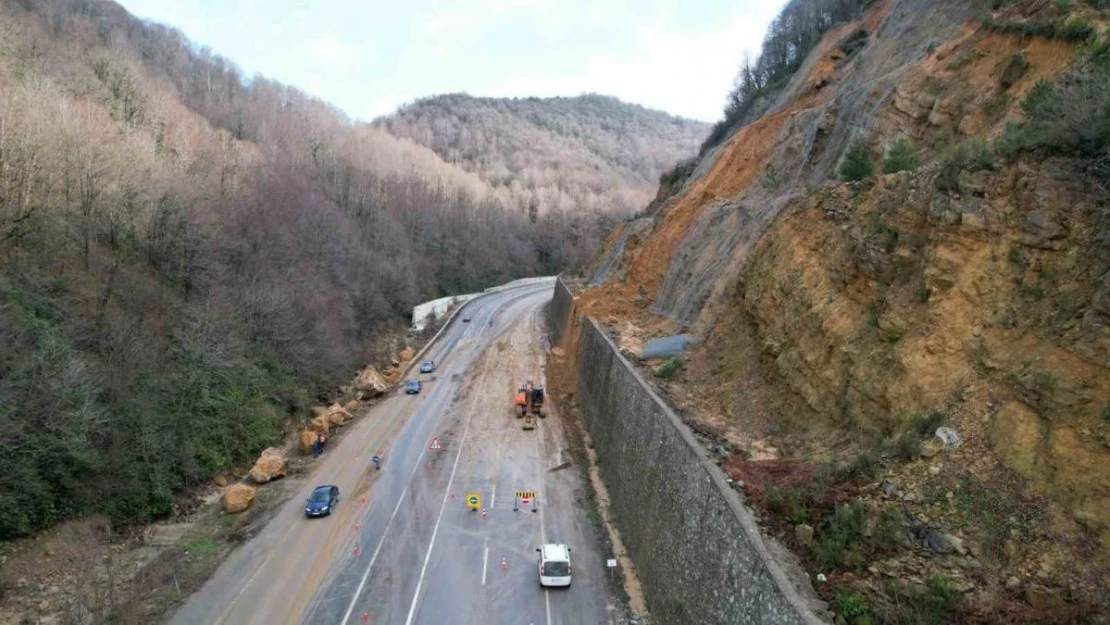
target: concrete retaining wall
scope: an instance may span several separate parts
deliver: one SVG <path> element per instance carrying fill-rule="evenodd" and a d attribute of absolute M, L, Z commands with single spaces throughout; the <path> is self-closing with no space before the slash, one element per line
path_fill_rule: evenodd
<path fill-rule="evenodd" d="M 780 568 L 771 558 L 753 518 L 692 434 L 621 355 L 614 344 L 591 319 L 583 319 L 578 340 L 578 402 L 598 456 L 601 476 L 609 490 L 613 516 L 642 582 L 654 622 L 667 625 L 694 624 L 790 625 L 822 623 L 808 609 Z M 551 307 L 552 317 L 571 309 L 570 291 L 559 281 Z M 553 332 L 566 332 L 567 317 L 559 324 L 552 323 Z"/>
<path fill-rule="evenodd" d="M 573 296 L 570 290 L 560 277 L 556 282 L 552 299 L 549 303 L 547 309 L 547 315 L 548 327 L 552 344 L 558 344 L 565 337 L 568 323 L 572 323 Z"/>

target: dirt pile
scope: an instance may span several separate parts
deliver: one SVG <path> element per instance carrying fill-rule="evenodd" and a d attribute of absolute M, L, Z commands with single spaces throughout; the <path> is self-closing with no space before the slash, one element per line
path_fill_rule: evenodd
<path fill-rule="evenodd" d="M 275 448 L 267 448 L 262 453 L 249 472 L 249 476 L 252 481 L 257 484 L 263 484 L 286 475 L 286 461 L 282 450 Z"/>
<path fill-rule="evenodd" d="M 223 498 L 223 506 L 226 513 L 233 514 L 238 513 L 243 511 L 250 507 L 254 500 L 256 492 L 254 487 L 244 484 L 232 484 L 225 490 Z"/>

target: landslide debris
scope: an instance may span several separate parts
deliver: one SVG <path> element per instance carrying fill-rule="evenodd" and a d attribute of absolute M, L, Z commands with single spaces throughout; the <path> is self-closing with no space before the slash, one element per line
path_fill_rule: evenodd
<path fill-rule="evenodd" d="M 231 484 L 225 491 L 223 497 L 223 506 L 226 513 L 235 514 L 243 511 L 250 507 L 254 500 L 256 492 L 255 488 L 245 484 Z"/>
<path fill-rule="evenodd" d="M 275 448 L 267 448 L 261 454 L 249 472 L 249 476 L 252 481 L 257 484 L 263 484 L 286 475 L 286 462 L 283 450 Z"/>

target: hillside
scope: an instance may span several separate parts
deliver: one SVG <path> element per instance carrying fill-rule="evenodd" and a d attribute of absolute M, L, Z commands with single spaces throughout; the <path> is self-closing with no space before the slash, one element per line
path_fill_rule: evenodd
<path fill-rule="evenodd" d="M 326 399 L 334 384 L 369 363 L 382 364 L 401 349 L 413 304 L 448 294 L 470 292 L 519 277 L 550 274 L 576 264 L 592 247 L 584 233 L 598 231 L 596 216 L 572 212 L 532 220 L 487 181 L 413 142 L 349 119 L 327 104 L 265 77 L 245 77 L 232 63 L 192 44 L 173 28 L 142 22 L 109 0 L 0 1 L 0 351 L 0 540 L 26 535 L 73 517 L 100 512 L 119 524 L 139 522 L 180 512 L 178 494 L 248 461 L 306 418 L 309 401 Z M 668 157 L 645 150 L 626 166 L 650 177 Z M 570 153 L 561 164 L 576 172 L 593 166 L 573 163 L 582 153 Z"/>
<path fill-rule="evenodd" d="M 1097 2 L 858 1 L 792 0 L 772 25 L 759 58 L 744 66 L 727 110 L 696 157 L 670 171 L 645 215 L 615 228 L 577 297 L 576 308 L 607 325 L 628 354 L 642 354 L 649 340 L 687 333 L 698 344 L 672 362 L 646 357 L 640 362 L 706 442 L 763 518 L 764 531 L 792 547 L 812 578 L 824 573 L 829 583 L 815 586 L 845 623 L 1104 623 L 1110 616 L 1106 582 L 1110 575 L 1110 160 L 1110 47 L 1105 6 Z"/>
<path fill-rule="evenodd" d="M 643 207 L 653 194 L 660 174 L 694 153 L 708 131 L 707 125 L 598 95 L 549 98 L 477 98 L 462 93 L 423 98 L 376 122 L 394 135 L 410 139 L 433 150 L 447 161 L 479 176 L 495 188 L 508 205 L 530 215 L 583 212 L 625 217 Z"/>

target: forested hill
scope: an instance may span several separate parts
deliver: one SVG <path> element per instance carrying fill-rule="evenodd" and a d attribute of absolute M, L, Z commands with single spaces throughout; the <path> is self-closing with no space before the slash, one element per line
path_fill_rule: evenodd
<path fill-rule="evenodd" d="M 595 213 L 568 211 L 531 218 L 507 194 L 416 143 L 348 119 L 335 108 L 284 84 L 241 74 L 232 63 L 192 44 L 174 29 L 141 21 L 108 0 L 0 0 L 0 539 L 23 535 L 76 515 L 99 511 L 120 522 L 140 521 L 171 512 L 177 492 L 247 460 L 280 438 L 283 420 L 304 418 L 308 401 L 382 354 L 382 338 L 405 328 L 413 304 L 451 293 L 468 292 L 519 277 L 556 273 L 591 252 L 603 229 Z M 649 166 L 633 158 L 626 167 L 645 180 L 679 150 L 652 152 Z M 594 168 L 581 149 L 563 155 L 568 174 Z M 591 182 L 600 194 L 619 177 Z M 630 125 L 631 133 L 666 126 Z"/>
<path fill-rule="evenodd" d="M 510 204 L 541 214 L 550 211 L 584 211 L 628 214 L 644 207 L 654 194 L 660 174 L 679 161 L 694 154 L 710 126 L 597 94 L 574 97 L 500 99 L 473 97 L 462 93 L 424 98 L 401 108 L 397 113 L 375 122 L 395 135 L 410 138 L 507 193 Z"/>

